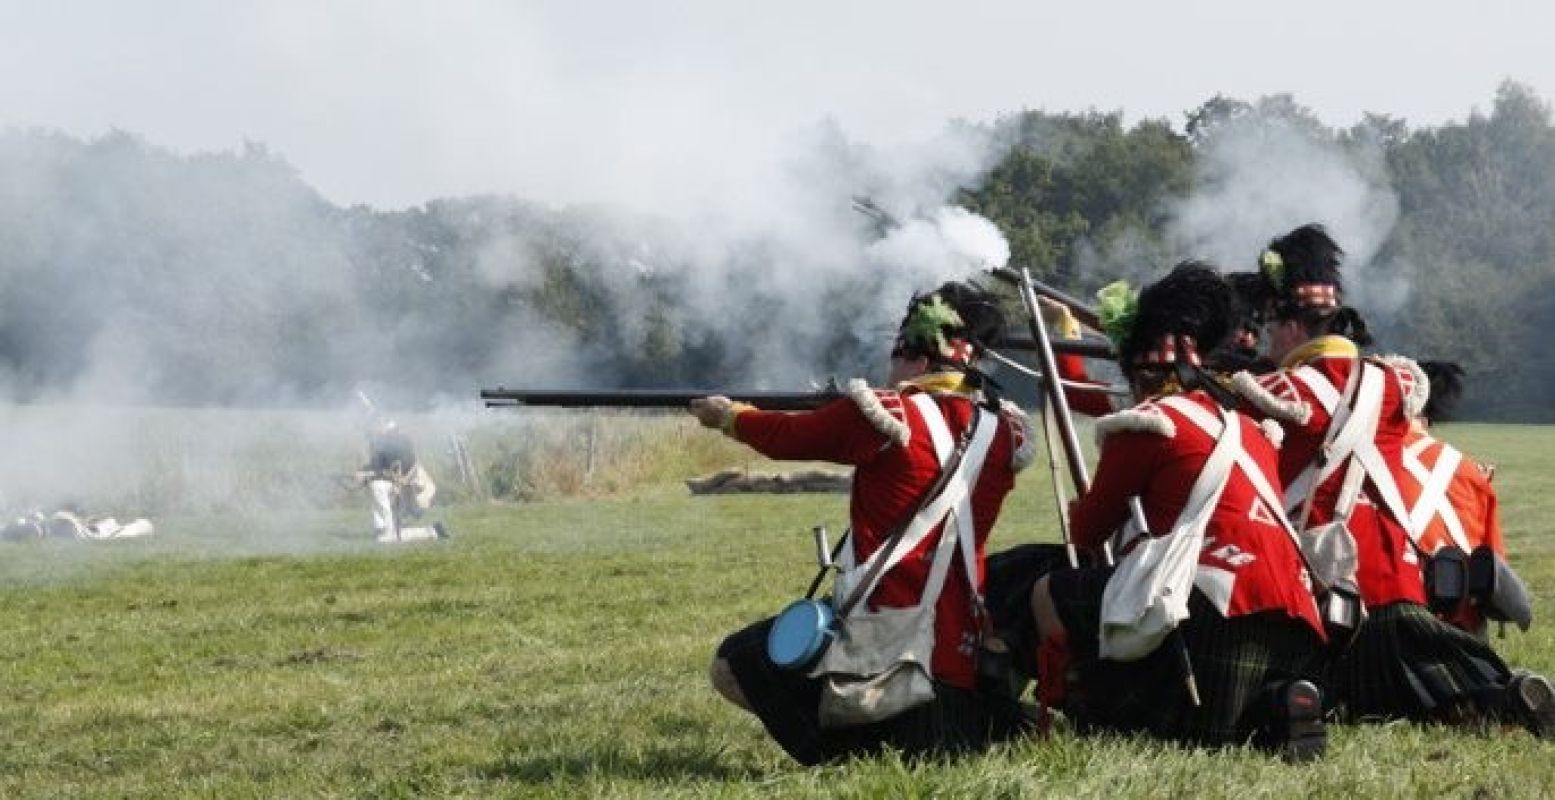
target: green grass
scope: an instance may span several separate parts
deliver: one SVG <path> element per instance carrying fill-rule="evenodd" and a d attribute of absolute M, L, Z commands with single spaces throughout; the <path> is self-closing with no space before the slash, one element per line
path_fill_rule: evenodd
<path fill-rule="evenodd" d="M 109 543 L 37 542 L 0 545 L 0 794 L 8 798 L 644 796 L 789 797 L 1539 797 L 1555 772 L 1555 748 L 1516 731 L 1487 735 L 1407 725 L 1335 728 L 1328 758 L 1310 767 L 1291 767 L 1250 751 L 1193 752 L 1130 739 L 1079 740 L 1062 732 L 957 762 L 906 765 L 891 756 L 814 770 L 790 765 L 752 719 L 719 701 L 706 686 L 705 665 L 723 634 L 782 607 L 810 577 L 808 527 L 823 520 L 841 529 L 847 505 L 840 495 L 690 498 L 669 473 L 647 483 L 597 496 L 508 505 L 465 504 L 447 510 L 457 538 L 442 544 L 379 549 L 367 541 L 365 510 L 301 512 L 266 524 L 215 516 L 167 518 L 153 539 Z M 1504 519 L 1514 556 L 1547 615 L 1555 582 L 1555 546 L 1544 527 L 1555 501 L 1555 428 L 1457 426 L 1442 434 L 1499 465 Z M 1043 471 L 1025 475 L 996 533 L 997 545 L 1051 538 L 1051 494 Z M 1528 636 L 1512 633 L 1498 645 L 1514 663 L 1555 671 L 1555 626 L 1543 619 Z"/>

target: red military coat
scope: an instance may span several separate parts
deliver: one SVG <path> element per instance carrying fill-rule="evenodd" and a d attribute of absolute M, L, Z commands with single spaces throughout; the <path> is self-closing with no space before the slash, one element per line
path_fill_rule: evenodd
<path fill-rule="evenodd" d="M 1103 390 L 1105 386 L 1090 379 L 1083 357 L 1070 353 L 1060 353 L 1055 356 L 1060 378 L 1066 381 L 1090 384 L 1096 388 L 1068 385 L 1063 386 L 1066 401 L 1072 411 L 1076 413 L 1099 418 L 1115 411 L 1112 396 Z"/>
<path fill-rule="evenodd" d="M 1399 486 L 1412 516 L 1416 516 L 1428 476 L 1436 470 L 1446 454 L 1455 453 L 1459 460 L 1446 486 L 1445 501 L 1461 527 L 1463 542 L 1456 542 L 1449 530 L 1445 514 L 1438 511 L 1419 515 L 1425 524 L 1417 530 L 1422 547 L 1430 553 L 1448 544 L 1458 544 L 1468 552 L 1481 545 L 1489 545 L 1497 554 L 1506 555 L 1498 510 L 1498 498 L 1484 467 L 1451 446 L 1423 432 L 1412 431 L 1405 440 L 1404 460 L 1405 471 Z"/>
<path fill-rule="evenodd" d="M 941 410 L 953 436 L 958 436 L 969 424 L 974 411 L 973 398 L 960 390 L 960 375 L 935 374 L 892 390 L 872 390 L 856 380 L 849 388 L 849 395 L 812 412 L 771 412 L 739 407 L 730 428 L 731 435 L 772 459 L 821 460 L 855 466 L 850 503 L 854 563 L 863 563 L 913 510 L 940 472 L 939 462 L 921 414 L 904 396 L 929 391 Z M 1015 407 L 1006 405 L 971 499 L 976 537 L 978 594 L 983 591 L 985 541 L 1014 482 L 1015 473 L 1031 462 L 1032 450 L 1025 415 Z M 961 553 L 958 548 L 936 607 L 932 669 L 936 679 L 965 688 L 975 688 L 975 648 L 980 631 Z M 934 550 L 943 534 L 942 525 L 881 578 L 870 604 L 875 608 L 917 605 L 927 580 Z"/>
<path fill-rule="evenodd" d="M 1456 545 L 1469 553 L 1483 544 L 1505 557 L 1505 547 L 1499 519 L 1497 495 L 1484 468 L 1451 446 L 1422 431 L 1412 430 L 1406 439 L 1403 457 L 1405 470 L 1400 489 L 1416 527 L 1422 549 L 1430 554 L 1447 545 Z M 1465 604 L 1460 609 L 1445 616 L 1450 622 L 1472 632 L 1483 630 L 1484 617 L 1473 604 Z M 1435 473 L 1452 465 L 1443 461 L 1450 458 L 1458 459 L 1444 487 L 1440 487 Z"/>
<path fill-rule="evenodd" d="M 1091 489 L 1071 506 L 1072 534 L 1077 547 L 1096 549 L 1130 517 L 1129 498 L 1139 496 L 1151 531 L 1162 535 L 1173 527 L 1216 441 L 1175 408 L 1152 401 L 1098 420 L 1097 435 L 1102 438 L 1100 459 Z M 1279 611 L 1307 623 L 1319 637 L 1323 631 L 1299 551 L 1270 508 L 1261 499 L 1241 468 L 1234 469 L 1207 526 L 1194 585 L 1226 616 L 1232 617 L 1266 611 Z M 1239 413 L 1231 416 L 1241 427 L 1242 445 L 1278 493 L 1276 450 L 1260 426 Z M 1195 391 L 1181 396 L 1215 414 L 1219 406 L 1206 393 Z"/>
<path fill-rule="evenodd" d="M 1238 373 L 1232 387 L 1252 402 L 1251 413 L 1276 420 L 1286 432 L 1280 452 L 1280 478 L 1288 488 L 1317 456 L 1328 432 L 1331 417 L 1300 370 L 1308 366 L 1342 393 L 1352 370 L 1360 363 L 1357 347 L 1342 337 L 1326 336 L 1313 341 L 1291 356 L 1281 369 L 1255 379 L 1247 373 Z M 1400 601 L 1425 602 L 1421 560 L 1402 523 L 1384 508 L 1375 486 L 1368 480 L 1349 522 L 1358 547 L 1357 583 L 1362 599 L 1372 607 Z M 1412 414 L 1423 402 L 1423 387 L 1412 361 L 1391 358 L 1383 367 L 1388 372 L 1374 441 L 1395 482 L 1403 475 L 1402 450 Z M 1318 487 L 1306 525 L 1308 529 L 1332 520 L 1345 473 L 1340 468 Z M 1292 522 L 1301 526 L 1301 505 L 1292 513 Z"/>

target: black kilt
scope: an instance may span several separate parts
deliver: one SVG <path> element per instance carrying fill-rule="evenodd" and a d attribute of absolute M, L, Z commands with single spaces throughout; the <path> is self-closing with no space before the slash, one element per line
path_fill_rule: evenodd
<path fill-rule="evenodd" d="M 1457 722 L 1469 717 L 1495 716 L 1503 688 L 1510 678 L 1510 669 L 1487 642 L 1436 617 L 1425 606 L 1407 601 L 1372 609 L 1353 640 L 1330 661 L 1324 672 L 1330 703 L 1341 719 L 1407 719 L 1423 722 Z"/>
<path fill-rule="evenodd" d="M 723 640 L 716 654 L 727 661 L 749 706 L 775 741 L 800 764 L 813 765 L 895 748 L 908 758 L 979 751 L 1030 730 L 1031 724 L 1014 700 L 935 682 L 935 701 L 882 722 L 839 729 L 821 729 L 819 722 L 820 682 L 801 671 L 780 669 L 767 657 L 766 640 L 773 618 L 750 625 Z"/>
<path fill-rule="evenodd" d="M 1277 611 L 1225 618 L 1196 590 L 1189 601 L 1190 617 L 1154 652 L 1131 663 L 1102 659 L 1097 655 L 1101 601 L 1112 567 L 1057 571 L 1050 577 L 1050 590 L 1061 619 L 1068 630 L 1078 684 L 1065 711 L 1080 732 L 1098 730 L 1147 734 L 1184 744 L 1214 746 L 1252 743 L 1264 730 L 1274 708 L 1271 692 L 1285 681 L 1316 678 L 1321 640 L 1305 623 Z M 1201 700 L 1200 706 L 1193 706 L 1185 685 L 1185 673 L 1179 647 L 1186 645 Z"/>
<path fill-rule="evenodd" d="M 1036 656 L 1039 643 L 1031 607 L 1031 595 L 1034 585 L 1041 577 L 1069 566 L 1065 546 L 1058 544 L 1026 544 L 988 555 L 986 559 L 985 588 L 985 604 L 996 633 L 1009 649 L 1016 672 L 1026 680 L 1036 679 Z"/>

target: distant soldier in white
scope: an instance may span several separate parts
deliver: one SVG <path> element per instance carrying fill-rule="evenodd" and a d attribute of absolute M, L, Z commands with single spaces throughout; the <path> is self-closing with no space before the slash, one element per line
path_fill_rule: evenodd
<path fill-rule="evenodd" d="M 430 526 L 406 526 L 405 521 L 418 519 L 429 509 L 436 492 L 436 485 L 416 457 L 413 444 L 393 420 L 381 419 L 373 424 L 369 436 L 368 463 L 358 472 L 358 476 L 369 492 L 376 541 L 383 543 L 424 540 L 445 539 L 450 536 L 444 523 L 437 522 Z"/>

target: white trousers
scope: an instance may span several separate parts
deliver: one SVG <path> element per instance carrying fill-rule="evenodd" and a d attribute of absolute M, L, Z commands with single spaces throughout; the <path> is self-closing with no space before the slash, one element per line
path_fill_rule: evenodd
<path fill-rule="evenodd" d="M 437 536 L 433 528 L 425 526 L 400 526 L 399 501 L 399 489 L 393 481 L 378 479 L 367 481 L 371 507 L 373 528 L 378 542 L 387 543 L 407 541 L 434 540 Z"/>

